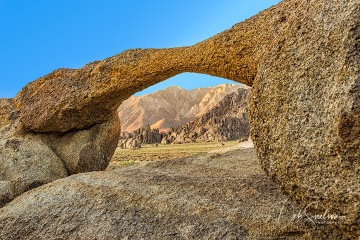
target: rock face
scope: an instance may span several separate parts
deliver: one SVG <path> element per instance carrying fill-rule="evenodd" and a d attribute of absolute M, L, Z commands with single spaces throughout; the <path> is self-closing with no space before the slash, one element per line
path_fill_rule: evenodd
<path fill-rule="evenodd" d="M 16 113 L 15 109 L 13 105 L 13 100 L 11 99 L 0 99 L 0 128 L 9 124 L 12 122 L 12 119 L 16 118 Z"/>
<path fill-rule="evenodd" d="M 52 134 L 25 133 L 21 130 L 21 126 L 18 121 L 18 114 L 11 99 L 0 99 L 1 110 L 0 141 L 0 207 L 22 193 L 31 189 L 60 178 L 63 178 L 75 173 L 99 170 L 104 170 L 107 166 L 117 145 L 120 128 L 118 121 L 117 115 L 113 114 L 112 120 L 92 127 L 90 129 L 62 134 L 50 133 Z"/>
<path fill-rule="evenodd" d="M 343 227 L 359 232 L 360 228 L 360 84 L 360 1 L 310 1 L 306 7 L 300 4 L 294 7 L 294 11 L 284 16 L 286 23 L 271 51 L 266 57 L 254 82 L 250 108 L 252 138 L 257 148 L 259 158 L 267 174 L 284 188 L 286 192 L 305 205 L 317 205 L 318 209 L 347 217 Z M 297 1 L 285 1 L 285 5 Z"/>
<path fill-rule="evenodd" d="M 74 174 L 83 172 L 103 170 L 107 167 L 115 149 L 118 143 L 119 138 L 120 126 L 118 118 L 116 114 L 113 114 L 109 121 L 101 124 L 96 125 L 89 129 L 67 133 L 68 134 L 50 134 L 43 137 L 52 150 L 63 160 L 70 174 Z"/>
<path fill-rule="evenodd" d="M 17 134 L 18 125 L 17 120 L 17 114 L 11 99 L 0 99 L 1 110 L 0 135 L 0 208 L 15 197 L 26 191 L 59 178 L 68 176 L 67 172 L 63 163 L 58 157 L 42 140 L 41 135 L 34 135 L 30 134 L 22 135 Z"/>
<path fill-rule="evenodd" d="M 227 95 L 235 91 L 239 88 L 248 88 L 244 85 L 240 84 L 223 84 L 218 86 L 206 88 L 199 88 L 191 90 L 184 90 L 177 86 L 173 86 L 156 92 L 151 94 L 147 94 L 142 96 L 132 96 L 123 102 L 118 109 L 119 118 L 121 123 L 122 132 L 132 133 L 132 132 L 149 124 L 152 129 L 158 129 L 161 131 L 167 130 L 171 127 L 177 127 L 195 119 L 201 116 L 210 110 L 221 100 Z"/>
<path fill-rule="evenodd" d="M 159 129 L 151 129 L 150 125 L 145 125 L 147 126 L 142 127 L 131 133 L 128 133 L 124 132 L 120 134 L 120 138 L 118 146 L 121 148 L 137 148 L 141 147 L 141 144 L 153 144 L 160 143 L 163 138 L 166 134 L 159 131 Z"/>
<path fill-rule="evenodd" d="M 14 114 L 6 115 L 9 109 L 4 109 L 0 121 L 3 129 L 18 118 L 16 134 L 43 134 L 47 136 L 54 134 L 69 134 L 107 123 L 121 102 L 140 90 L 183 72 L 196 72 L 222 77 L 254 86 L 249 108 L 252 136 L 264 170 L 295 199 L 304 205 L 319 206 L 318 211 L 326 211 L 339 216 L 345 216 L 345 221 L 336 227 L 359 235 L 360 217 L 360 150 L 360 68 L 360 0 L 285 0 L 277 5 L 215 36 L 193 46 L 168 49 L 140 49 L 130 50 L 102 61 L 91 63 L 80 69 L 60 69 L 27 85 L 14 99 Z M 14 136 L 5 134 L 1 141 L 4 148 L 8 139 Z M 9 154 L 2 150 L 0 159 L 6 159 Z M 46 147 L 37 156 L 48 151 Z"/>
<path fill-rule="evenodd" d="M 201 117 L 182 126 L 176 128 L 172 128 L 166 136 L 162 140 L 163 144 L 175 143 L 176 144 L 180 143 L 201 142 L 218 142 L 242 139 L 246 141 L 249 137 L 248 105 L 248 90 L 240 88 L 237 92 L 227 95 L 215 106 Z"/>
<path fill-rule="evenodd" d="M 143 165 L 119 169 L 115 172 L 98 172 L 78 174 L 67 178 L 61 179 L 24 194 L 0 210 L 0 239 L 20 239 L 25 236 L 29 239 L 155 239 L 249 239 L 253 240 L 274 239 L 347 239 L 338 229 L 332 230 L 326 220 L 315 220 L 314 216 L 300 208 L 285 195 L 279 186 L 268 179 L 258 163 L 254 149 L 248 149 L 221 155 L 217 159 L 204 156 L 192 158 L 155 162 Z M 310 220 L 319 221 L 314 225 Z"/>

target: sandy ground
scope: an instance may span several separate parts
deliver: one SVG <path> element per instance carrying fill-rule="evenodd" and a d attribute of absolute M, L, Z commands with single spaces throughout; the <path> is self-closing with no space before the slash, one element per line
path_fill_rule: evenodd
<path fill-rule="evenodd" d="M 248 141 L 247 141 L 236 144 L 233 146 L 218 148 L 217 148 L 213 150 L 209 151 L 209 153 L 223 153 L 236 150 L 241 149 L 253 148 L 254 146 L 252 141 L 250 140 Z"/>

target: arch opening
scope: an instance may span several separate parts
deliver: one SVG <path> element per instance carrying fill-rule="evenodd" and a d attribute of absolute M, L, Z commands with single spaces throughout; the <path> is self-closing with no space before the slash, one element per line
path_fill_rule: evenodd
<path fill-rule="evenodd" d="M 131 162 L 137 161 L 186 156 L 212 150 L 221 146 L 228 146 L 249 140 L 248 105 L 247 101 L 250 87 L 234 81 L 202 74 L 184 73 L 156 84 L 124 100 L 117 110 L 121 125 L 121 132 L 118 147 L 114 155 L 110 169 L 117 162 L 123 164 L 129 161 L 131 155 Z M 128 151 L 139 148 L 140 152 Z M 174 149 L 179 150 L 174 154 Z"/>

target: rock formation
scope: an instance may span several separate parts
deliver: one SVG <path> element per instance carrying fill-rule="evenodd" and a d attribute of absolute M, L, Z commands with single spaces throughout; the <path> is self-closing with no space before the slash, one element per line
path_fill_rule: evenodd
<path fill-rule="evenodd" d="M 211 109 L 221 100 L 227 95 L 235 91 L 239 88 L 248 88 L 242 84 L 222 84 L 217 86 L 205 88 L 198 88 L 190 90 L 185 90 L 177 86 L 172 86 L 154 93 L 141 96 L 132 96 L 123 102 L 118 109 L 119 118 L 121 123 L 121 128 L 122 132 L 132 133 L 134 131 L 149 124 L 153 130 L 156 128 L 161 131 L 165 131 L 172 127 L 176 127 L 200 117 Z"/>
<path fill-rule="evenodd" d="M 0 207 L 10 201 L 15 197 L 26 191 L 57 179 L 66 177 L 72 174 L 105 169 L 109 163 L 118 142 L 118 135 L 120 131 L 120 127 L 117 116 L 114 112 L 108 121 L 83 130 L 65 133 L 50 133 L 46 134 L 23 132 L 19 123 L 19 115 L 13 104 L 12 99 L 0 99 L 0 164 Z"/>
<path fill-rule="evenodd" d="M 247 140 L 249 136 L 248 107 L 248 89 L 239 88 L 236 93 L 232 93 L 227 95 L 216 105 L 202 116 L 195 120 L 177 127 L 171 127 L 168 132 L 160 132 L 159 129 L 151 129 L 150 125 L 147 125 L 131 133 L 124 132 L 120 134 L 119 147 L 124 148 L 136 148 L 143 144 L 176 144 L 200 142 L 218 142 L 230 140 Z"/>
<path fill-rule="evenodd" d="M 176 128 L 172 128 L 162 140 L 163 144 L 175 143 L 176 144 L 180 143 L 203 142 L 218 142 L 234 140 L 247 140 L 249 136 L 248 107 L 248 90 L 240 88 L 237 92 L 226 95 L 220 102 L 209 111 L 199 118 Z"/>
<path fill-rule="evenodd" d="M 141 144 L 153 144 L 160 143 L 163 138 L 166 134 L 159 131 L 159 129 L 151 129 L 150 125 L 145 125 L 147 126 L 142 127 L 131 133 L 128 133 L 124 132 L 120 134 L 120 137 L 118 146 L 121 148 L 137 148 L 141 147 Z"/>
<path fill-rule="evenodd" d="M 0 208 L 15 197 L 26 191 L 59 178 L 68 176 L 67 172 L 63 163 L 49 147 L 44 143 L 39 135 L 20 135 L 16 134 L 17 128 L 19 127 L 16 120 L 18 116 L 11 99 L 0 99 L 1 112 L 0 123 Z"/>
<path fill-rule="evenodd" d="M 118 143 L 119 138 L 120 126 L 117 114 L 113 114 L 108 121 L 101 124 L 95 125 L 89 129 L 85 129 L 80 131 L 76 131 L 65 134 L 54 133 L 43 136 L 43 140 L 64 163 L 69 174 L 73 174 L 91 171 L 103 170 L 107 167 L 115 149 Z"/>
<path fill-rule="evenodd" d="M 28 192 L 19 197 L 0 210 L 0 239 L 37 239 L 181 239 L 249 239 L 253 240 L 274 239 L 347 239 L 338 229 L 331 230 L 327 220 L 316 219 L 313 215 L 300 208 L 285 195 L 280 187 L 266 177 L 259 164 L 253 148 L 221 155 L 216 158 L 201 157 L 154 162 L 144 165 L 122 168 L 112 172 L 100 172 L 84 173 L 61 179 Z M 314 225 L 310 220 L 320 222 Z"/>
<path fill-rule="evenodd" d="M 278 183 L 295 199 L 310 208 L 315 206 L 329 213 L 346 216 L 346 221 L 340 226 L 360 234 L 360 1 L 346 0 L 344 1 L 284 1 L 283 5 L 298 3 L 303 4 L 293 5 L 293 12 L 283 15 L 282 19 L 286 22 L 284 28 L 280 29 L 277 39 L 259 68 L 253 87 L 252 97 L 250 101 L 250 111 L 251 133 L 262 165 L 267 174 Z"/>
<path fill-rule="evenodd" d="M 120 103 L 134 93 L 182 72 L 197 72 L 221 77 L 244 83 L 253 87 L 249 110 L 251 123 L 251 134 L 264 170 L 289 194 L 303 205 L 318 206 L 318 211 L 326 211 L 337 215 L 346 216 L 345 221 L 337 226 L 341 229 L 359 234 L 360 218 L 360 153 L 359 149 L 360 141 L 360 0 L 285 0 L 277 5 L 215 36 L 193 46 L 168 49 L 140 49 L 130 50 L 105 60 L 91 63 L 80 69 L 60 69 L 27 85 L 14 99 L 14 108 L 9 115 L 7 108 L 1 117 L 2 131 L 11 131 L 1 135 L 1 148 L 12 148 L 18 144 L 7 143 L 10 138 L 17 137 L 16 142 L 45 136 L 31 159 L 40 159 L 54 163 L 61 155 L 49 156 L 59 150 L 47 139 L 52 135 L 58 136 L 57 142 L 61 145 L 62 136 L 80 131 L 98 131 L 97 126 L 109 123 Z M 14 163 L 17 157 L 2 150 L 0 159 Z M 102 140 L 98 149 L 107 148 L 106 155 L 111 155 L 114 148 Z M 82 140 L 84 149 L 92 148 L 87 140 Z M 28 152 L 27 143 L 19 151 Z"/>

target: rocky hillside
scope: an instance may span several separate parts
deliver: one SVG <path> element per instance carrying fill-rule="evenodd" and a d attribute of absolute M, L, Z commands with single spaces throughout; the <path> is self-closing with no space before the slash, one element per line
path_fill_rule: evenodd
<path fill-rule="evenodd" d="M 157 129 L 151 128 L 149 124 L 131 133 L 123 132 L 120 138 L 119 146 L 125 148 L 133 148 L 140 147 L 141 143 L 150 144 L 156 143 L 167 144 L 177 144 L 195 142 L 217 142 L 231 140 L 246 140 L 249 136 L 248 109 L 247 102 L 249 90 L 240 88 L 237 91 L 227 95 L 215 106 L 200 117 L 195 120 L 177 127 L 171 127 L 167 133 L 161 132 Z"/>
<path fill-rule="evenodd" d="M 120 134 L 119 147 L 124 148 L 140 148 L 142 143 L 143 144 L 149 144 L 160 143 L 162 140 L 167 134 L 164 132 L 160 132 L 159 129 L 155 128 L 156 129 L 151 129 L 150 125 L 147 125 L 143 127 L 136 130 L 131 133 L 123 132 Z"/>
<path fill-rule="evenodd" d="M 240 84 L 223 84 L 218 86 L 206 88 L 199 88 L 191 90 L 184 90 L 177 86 L 170 87 L 156 92 L 155 93 L 142 96 L 133 96 L 123 102 L 118 109 L 118 112 L 122 128 L 122 132 L 127 132 L 129 133 L 147 125 L 161 130 L 168 129 L 172 126 L 179 126 L 200 117 L 214 107 L 226 95 L 235 91 L 239 88 L 248 88 L 244 85 Z"/>
<path fill-rule="evenodd" d="M 214 107 L 209 111 L 199 118 L 176 128 L 172 128 L 167 135 L 163 138 L 161 143 L 165 144 L 174 143 L 206 142 L 218 142 L 230 140 L 247 140 L 249 136 L 248 107 L 247 101 L 249 90 L 240 88 L 239 87 L 238 91 L 227 95 Z"/>

